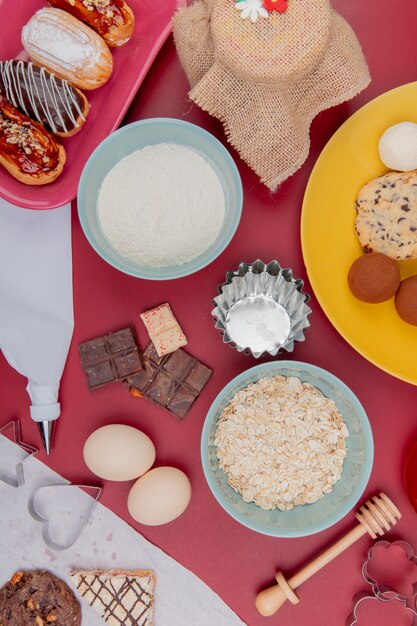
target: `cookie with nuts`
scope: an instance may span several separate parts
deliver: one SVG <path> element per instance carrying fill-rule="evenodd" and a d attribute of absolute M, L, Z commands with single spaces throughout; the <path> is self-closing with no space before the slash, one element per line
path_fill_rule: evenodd
<path fill-rule="evenodd" d="M 37 626 L 81 626 L 81 608 L 74 594 L 64 581 L 58 578 L 48 571 L 34 570 L 24 572 L 19 570 L 12 577 L 0 590 L 0 626 L 26 626 L 30 625 Z"/>

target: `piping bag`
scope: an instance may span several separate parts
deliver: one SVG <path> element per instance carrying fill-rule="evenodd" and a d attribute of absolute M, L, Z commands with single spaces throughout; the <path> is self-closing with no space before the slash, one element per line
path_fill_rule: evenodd
<path fill-rule="evenodd" d="M 61 412 L 58 400 L 59 385 L 66 360 L 74 326 L 72 282 L 71 225 L 71 204 L 52 210 L 30 210 L 14 206 L 0 198 L 0 348 L 9 364 L 28 380 L 27 391 L 31 400 L 30 417 L 37 423 L 46 453 L 50 453 L 53 427 Z"/>

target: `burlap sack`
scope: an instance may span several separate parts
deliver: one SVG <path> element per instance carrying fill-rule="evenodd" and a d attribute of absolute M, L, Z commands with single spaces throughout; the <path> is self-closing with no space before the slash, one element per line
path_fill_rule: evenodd
<path fill-rule="evenodd" d="M 199 0 L 192 5 L 177 12 L 174 18 L 174 36 L 178 54 L 191 86 L 190 99 L 223 122 L 228 140 L 267 186 L 273 191 L 287 178 L 297 171 L 309 155 L 309 128 L 313 119 L 320 111 L 350 99 L 367 86 L 370 80 L 369 72 L 359 43 L 351 28 L 331 7 L 328 0 L 289 0 L 288 9 L 285 13 L 270 13 L 268 19 L 260 17 L 255 23 L 241 17 L 235 6 L 234 0 Z"/>

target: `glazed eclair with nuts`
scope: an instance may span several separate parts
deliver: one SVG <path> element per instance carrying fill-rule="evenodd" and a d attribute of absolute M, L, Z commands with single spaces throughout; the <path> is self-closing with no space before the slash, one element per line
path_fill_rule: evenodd
<path fill-rule="evenodd" d="M 53 136 L 37 122 L 33 121 L 19 111 L 5 98 L 0 93 L 0 164 L 4 166 L 7 171 L 18 180 L 29 185 L 42 185 L 53 182 L 62 172 L 66 159 L 64 147 L 58 143 Z"/>
<path fill-rule="evenodd" d="M 135 24 L 134 15 L 131 9 L 124 0 L 48 0 L 50 4 L 54 7 L 65 10 L 87 24 L 103 37 L 108 46 L 122 46 L 130 39 L 133 33 Z"/>

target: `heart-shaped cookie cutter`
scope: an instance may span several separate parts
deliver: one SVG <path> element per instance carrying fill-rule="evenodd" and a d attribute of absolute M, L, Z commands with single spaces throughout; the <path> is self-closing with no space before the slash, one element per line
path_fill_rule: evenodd
<path fill-rule="evenodd" d="M 42 533 L 45 544 L 50 548 L 54 550 L 61 551 L 66 550 L 73 546 L 80 536 L 90 519 L 102 493 L 102 488 L 97 486 L 85 485 L 75 485 L 70 483 L 66 484 L 56 484 L 44 485 L 36 489 L 29 500 L 28 505 L 29 512 L 33 519 L 41 523 L 43 527 Z M 41 511 L 37 501 L 43 492 L 48 489 L 52 491 L 56 491 L 64 489 L 79 490 L 92 501 L 88 505 L 84 514 L 79 516 L 82 522 L 78 522 L 75 529 L 69 536 L 67 540 L 61 542 L 54 539 L 51 533 L 51 519 Z M 66 520 L 61 519 L 58 525 L 61 527 L 65 526 Z M 87 494 L 85 491 L 91 492 L 95 495 Z"/>
<path fill-rule="evenodd" d="M 20 420 L 12 420 L 2 427 L 0 429 L 0 434 L 10 440 L 18 446 L 26 453 L 26 457 L 15 464 L 14 471 L 14 476 L 4 472 L 0 474 L 0 481 L 11 487 L 16 488 L 23 486 L 25 482 L 23 463 L 33 456 L 35 456 L 39 451 L 38 449 L 25 443 L 21 439 L 21 435 Z"/>

